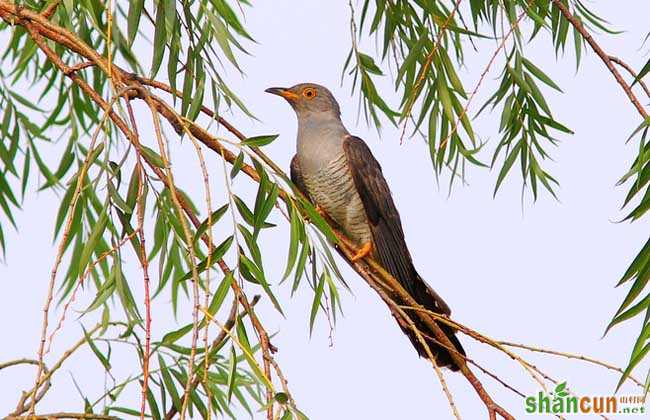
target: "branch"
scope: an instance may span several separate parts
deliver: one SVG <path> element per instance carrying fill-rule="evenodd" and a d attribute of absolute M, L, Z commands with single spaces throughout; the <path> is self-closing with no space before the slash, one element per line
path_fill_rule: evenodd
<path fill-rule="evenodd" d="M 23 393 L 14 412 L 7 417 L 15 416 L 19 416 L 28 410 L 31 410 L 35 405 L 43 396 L 49 387 L 51 377 L 74 352 L 87 342 L 87 337 L 89 337 L 103 326 L 99 323 L 85 334 L 83 338 L 82 338 L 63 354 L 57 363 L 52 366 L 51 370 L 47 371 L 44 367 L 42 368 L 43 376 L 38 377 L 37 384 L 29 391 Z M 42 360 L 36 361 L 39 366 L 39 371 L 41 371 Z M 41 388 L 41 384 L 45 384 L 39 394 L 36 392 Z M 27 399 L 31 397 L 29 406 L 26 406 Z M 115 323 L 110 323 L 111 325 L 115 325 Z M 36 397 L 32 397 L 36 393 Z"/>
<path fill-rule="evenodd" d="M 553 3 L 563 15 L 582 36 L 601 59 L 605 65 L 610 71 L 637 110 L 640 115 L 645 119 L 648 117 L 648 113 L 643 107 L 631 89 L 625 81 L 614 65 L 613 61 L 607 53 L 603 50 L 586 29 L 580 20 L 575 17 L 561 0 L 552 0 Z"/>
<path fill-rule="evenodd" d="M 56 11 L 57 7 L 58 7 L 62 0 L 52 0 L 41 13 L 43 17 L 47 19 L 51 18 Z"/>
<path fill-rule="evenodd" d="M 605 362 L 587 356 L 548 349 L 540 348 L 527 345 L 503 341 L 498 343 L 504 346 L 519 348 L 534 352 L 543 353 L 563 357 L 569 359 L 581 360 L 582 361 L 600 366 L 610 370 L 614 370 L 622 374 L 626 373 L 623 369 Z M 630 375 L 629 378 L 642 389 L 645 386 L 638 380 Z"/>
<path fill-rule="evenodd" d="M 637 79 L 637 74 L 632 67 L 622 60 L 620 58 L 613 56 L 610 55 L 609 57 L 611 61 L 619 65 L 625 69 L 634 79 Z M 640 84 L 648 97 L 650 98 L 650 90 L 643 80 L 639 79 L 638 83 Z"/>

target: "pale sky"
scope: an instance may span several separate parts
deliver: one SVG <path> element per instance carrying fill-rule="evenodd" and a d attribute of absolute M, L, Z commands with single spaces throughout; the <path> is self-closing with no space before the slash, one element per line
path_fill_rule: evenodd
<path fill-rule="evenodd" d="M 350 97 L 350 79 L 340 86 L 341 69 L 350 45 L 348 1 L 305 1 L 273 0 L 246 9 L 246 26 L 260 45 L 251 45 L 252 56 L 240 59 L 247 76 L 242 79 L 232 72 L 228 80 L 261 121 L 254 121 L 237 113 L 227 118 L 247 135 L 279 133 L 281 137 L 266 149 L 269 156 L 286 169 L 295 151 L 296 124 L 292 109 L 278 98 L 264 93 L 264 88 L 310 81 L 328 86 L 339 100 L 344 121 L 351 132 L 365 139 L 382 165 L 404 224 L 405 234 L 419 272 L 451 306 L 454 319 L 494 338 L 587 355 L 624 367 L 639 330 L 640 318 L 619 326 L 601 340 L 602 332 L 628 290 L 613 287 L 647 238 L 648 222 L 614 223 L 625 215 L 618 210 L 628 189 L 614 186 L 636 155 L 637 145 L 624 142 L 639 123 L 638 115 L 600 60 L 590 50 L 577 74 L 571 51 L 557 62 L 547 34 L 536 39 L 526 54 L 558 82 L 565 94 L 543 89 L 555 117 L 577 133 L 572 136 L 560 136 L 560 146 L 549 149 L 554 160 L 546 166 L 561 184 L 558 203 L 545 193 L 535 204 L 528 193 L 522 206 L 520 178 L 514 170 L 494 200 L 492 194 L 497 172 L 470 167 L 467 187 L 457 185 L 448 197 L 447 178 L 437 187 L 425 144 L 418 138 L 399 143 L 399 130 L 385 124 L 380 139 L 376 130 L 357 119 L 357 98 Z M 309 315 L 312 293 L 306 285 L 290 300 L 290 284 L 275 287 L 287 313 L 284 320 L 267 304 L 258 308 L 268 330 L 279 332 L 272 342 L 280 349 L 277 355 L 297 404 L 311 419 L 453 419 L 432 367 L 418 356 L 381 301 L 353 271 L 340 264 L 354 295 L 341 290 L 344 316 L 339 318 L 330 348 L 327 321 L 319 314 L 312 338 L 309 334 Z M 36 355 L 44 299 L 55 252 L 51 237 L 59 199 L 50 192 L 36 193 L 33 184 L 21 212 L 16 213 L 19 232 L 7 229 L 7 258 L 0 268 L 4 291 L 0 296 L 0 317 L 5 320 L 5 342 L 0 348 L 0 361 Z M 648 46 L 640 45 L 647 32 L 648 3 L 639 0 L 627 2 L 592 2 L 592 8 L 626 33 L 616 36 L 595 35 L 604 49 L 638 69 L 647 59 Z M 93 399 L 102 392 L 105 376 L 88 349 L 79 352 L 55 378 L 54 389 L 39 405 L 39 411 L 83 411 L 83 404 L 69 374 Z M 573 361 L 521 352 L 556 380 L 565 381 L 576 394 L 612 394 L 619 374 Z M 519 365 L 491 348 L 460 336 L 469 356 L 529 395 L 540 390 Z M 175 170 L 180 184 L 200 203 L 203 192 L 201 183 L 192 181 L 200 173 L 191 144 L 172 137 Z M 21 391 L 33 382 L 34 372 L 30 367 L 0 371 L 0 414 L 12 411 Z M 276 214 L 280 229 L 262 236 L 267 270 L 279 280 L 286 260 L 288 229 Z M 447 372 L 446 378 L 460 412 L 465 419 L 484 418 L 485 409 L 462 375 Z M 177 323 L 171 315 L 168 297 L 159 298 L 153 308 L 153 340 L 189 320 L 189 305 Z M 478 54 L 467 49 L 466 66 L 458 74 L 471 90 L 496 46 L 484 41 Z M 490 142 L 481 156 L 488 163 L 498 138 L 498 113 L 484 114 L 474 122 L 482 139 Z M 524 414 L 524 402 L 491 379 L 478 374 L 493 397 L 517 417 Z M 50 362 L 81 335 L 80 323 L 72 313 L 55 341 Z M 134 371 L 136 358 L 131 349 L 116 350 L 114 376 L 123 377 Z M 209 153 L 215 201 L 224 201 L 220 161 Z M 472 107 L 476 111 L 493 87 L 499 68 L 492 70 Z M 391 105 L 399 103 L 388 75 L 379 86 Z M 139 293 L 141 280 L 136 260 L 130 255 L 130 281 Z M 239 176 L 233 188 L 247 198 L 254 190 L 249 181 Z M 95 296 L 92 289 L 74 307 L 79 311 Z M 126 390 L 128 401 L 140 401 L 138 387 Z M 647 361 L 636 373 L 643 380 L 648 367 Z M 365 42 L 363 49 L 374 54 L 374 42 Z M 247 284 L 249 295 L 262 292 Z M 56 323 L 59 307 L 50 321 Z M 7 44 L 3 34 L 0 46 Z"/>

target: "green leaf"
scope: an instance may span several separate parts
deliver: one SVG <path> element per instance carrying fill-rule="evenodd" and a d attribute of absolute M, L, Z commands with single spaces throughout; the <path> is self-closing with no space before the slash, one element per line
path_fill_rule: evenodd
<path fill-rule="evenodd" d="M 630 375 L 632 371 L 645 357 L 650 350 L 650 343 L 647 343 L 642 349 L 635 354 L 633 353 L 632 357 L 629 363 L 619 381 L 617 385 L 616 390 L 617 392 L 620 387 Z"/>
<path fill-rule="evenodd" d="M 246 267 L 256 280 L 262 287 L 265 292 L 270 299 L 276 309 L 283 315 L 284 314 L 280 305 L 278 301 L 272 291 L 266 279 L 264 272 L 252 261 L 242 252 L 241 252 L 239 257 L 242 264 Z"/>
<path fill-rule="evenodd" d="M 634 317 L 643 311 L 648 309 L 650 306 L 650 293 L 645 298 L 624 312 L 614 318 L 607 327 L 603 335 L 606 335 L 609 330 L 614 326 L 622 322 L 630 319 Z"/>
<path fill-rule="evenodd" d="M 158 4 L 156 14 L 154 31 L 153 52 L 152 63 L 151 67 L 150 78 L 155 78 L 161 65 L 165 49 L 167 36 L 165 21 L 165 8 L 160 4 Z"/>
<path fill-rule="evenodd" d="M 244 164 L 244 158 L 245 156 L 243 152 L 240 152 L 234 162 L 230 173 L 230 178 L 234 180 L 235 177 L 239 172 L 242 168 Z"/>
<path fill-rule="evenodd" d="M 527 59 L 522 56 L 522 60 L 524 67 L 538 79 L 549 86 L 558 91 L 562 92 L 561 88 L 557 84 L 540 69 Z"/>
<path fill-rule="evenodd" d="M 312 303 L 310 315 L 310 336 L 312 332 L 315 319 L 318 309 L 321 304 L 321 298 L 322 298 L 325 281 L 325 276 L 328 276 L 327 271 L 324 271 L 320 277 L 317 285 Z"/>
<path fill-rule="evenodd" d="M 231 287 L 234 277 L 232 271 L 229 271 L 219 285 L 216 292 L 215 292 L 209 305 L 207 311 L 211 315 L 215 315 L 220 308 L 227 294 Z M 200 326 L 204 325 L 202 322 Z"/>
<path fill-rule="evenodd" d="M 502 182 L 514 163 L 518 155 L 519 150 L 520 150 L 524 141 L 520 140 L 515 147 L 513 147 L 505 161 L 503 166 L 498 176 L 494 191 L 493 196 L 495 196 Z"/>
<path fill-rule="evenodd" d="M 219 221 L 223 216 L 226 212 L 228 208 L 228 204 L 224 204 L 224 205 L 217 209 L 212 214 L 201 223 L 197 229 L 193 239 L 194 243 L 197 243 L 199 239 L 203 236 L 208 229 Z"/>
<path fill-rule="evenodd" d="M 279 392 L 275 394 L 274 399 L 281 404 L 286 404 L 288 401 L 288 396 L 286 393 L 282 392 Z"/>
<path fill-rule="evenodd" d="M 643 78 L 649 73 L 650 73 L 650 60 L 648 60 L 636 77 L 632 85 L 633 86 Z"/>
<path fill-rule="evenodd" d="M 200 274 L 208 268 L 212 266 L 220 260 L 221 260 L 232 244 L 234 237 L 231 235 L 218 246 L 214 249 L 210 256 L 205 258 L 196 266 L 197 274 Z M 183 276 L 177 280 L 181 282 L 192 278 L 193 274 L 192 269 Z"/>
<path fill-rule="evenodd" d="M 283 282 L 290 274 L 295 264 L 298 253 L 298 246 L 299 246 L 303 228 L 302 221 L 297 211 L 294 207 L 290 207 L 290 241 L 286 267 L 282 279 Z"/>
<path fill-rule="evenodd" d="M 167 333 L 163 338 L 161 342 L 166 345 L 172 344 L 174 343 L 184 336 L 193 329 L 193 325 L 194 324 L 190 323 L 177 330 Z"/>
<path fill-rule="evenodd" d="M 160 155 L 153 150 L 141 144 L 141 147 L 142 154 L 148 162 L 155 166 L 159 168 L 165 168 L 164 162 Z"/>
<path fill-rule="evenodd" d="M 228 377 L 228 381 L 227 385 L 228 387 L 227 394 L 228 402 L 230 402 L 233 391 L 235 387 L 235 381 L 237 377 L 237 370 L 236 372 L 237 364 L 237 358 L 234 347 L 231 347 L 231 353 L 229 362 Z"/>
<path fill-rule="evenodd" d="M 248 138 L 240 143 L 250 147 L 260 147 L 265 146 L 269 144 L 279 137 L 279 135 L 263 135 L 261 136 L 257 136 Z"/>
<path fill-rule="evenodd" d="M 84 327 L 82 325 L 82 330 L 83 330 L 86 341 L 91 349 L 95 355 L 99 360 L 104 367 L 106 371 L 111 371 L 111 366 L 109 360 L 101 352 L 97 347 L 92 339 Z"/>
<path fill-rule="evenodd" d="M 141 16 L 144 6 L 144 0 L 133 0 L 129 2 L 128 17 L 128 43 L 129 47 L 131 47 L 136 36 L 138 31 Z"/>
<path fill-rule="evenodd" d="M 86 242 L 81 255 L 79 262 L 80 272 L 83 272 L 86 266 L 89 261 L 91 255 L 95 250 L 99 241 L 103 234 L 108 222 L 108 207 L 106 206 L 103 210 L 98 220 L 94 226 Z"/>
<path fill-rule="evenodd" d="M 381 69 L 377 66 L 372 57 L 363 53 L 358 53 L 359 63 L 364 69 L 373 74 L 379 75 L 383 75 Z"/>
<path fill-rule="evenodd" d="M 172 398 L 173 404 L 180 413 L 182 407 L 182 403 L 177 390 L 176 390 L 173 379 L 170 374 L 169 370 L 164 361 L 162 357 L 159 354 L 158 358 L 159 362 L 160 370 L 166 390 L 170 394 Z"/>

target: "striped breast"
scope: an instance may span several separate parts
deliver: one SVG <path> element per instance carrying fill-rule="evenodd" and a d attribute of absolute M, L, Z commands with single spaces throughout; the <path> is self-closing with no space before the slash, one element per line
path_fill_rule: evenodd
<path fill-rule="evenodd" d="M 372 235 L 367 220 L 363 204 L 356 190 L 352 176 L 349 170 L 345 153 L 325 165 L 319 170 L 312 173 L 303 173 L 304 182 L 312 199 L 332 218 L 353 241 L 359 245 L 368 242 L 372 239 Z"/>

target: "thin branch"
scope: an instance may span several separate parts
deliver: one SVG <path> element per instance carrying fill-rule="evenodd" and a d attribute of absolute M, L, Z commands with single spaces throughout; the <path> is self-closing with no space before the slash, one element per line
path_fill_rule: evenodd
<path fill-rule="evenodd" d="M 455 121 L 451 131 L 439 145 L 439 150 L 445 147 L 451 137 L 456 133 L 459 124 L 465 115 L 466 115 L 470 105 L 483 82 L 485 77 L 491 68 L 499 54 L 499 53 L 505 46 L 507 41 L 517 28 L 522 19 L 527 14 L 524 10 L 519 16 L 506 35 L 505 35 L 485 67 L 476 85 L 470 95 L 461 113 Z M 532 4 L 532 0 L 528 2 Z"/>
<path fill-rule="evenodd" d="M 609 58 L 611 61 L 619 65 L 625 69 L 634 79 L 637 79 L 637 74 L 632 67 L 618 57 L 612 56 L 610 54 Z M 650 98 L 650 90 L 644 81 L 640 79 L 638 82 L 642 87 L 648 97 Z"/>
<path fill-rule="evenodd" d="M 553 3 L 563 15 L 582 36 L 601 59 L 624 91 L 638 112 L 644 119 L 648 118 L 648 114 L 622 76 L 616 68 L 611 58 L 600 46 L 586 29 L 582 22 L 574 16 L 566 5 L 560 0 L 552 0 Z"/>
<path fill-rule="evenodd" d="M 618 367 L 591 357 L 565 352 L 535 347 L 528 345 L 502 341 L 498 343 L 504 346 L 519 348 L 535 352 L 548 354 L 563 357 L 569 359 L 579 360 L 606 368 L 617 372 L 623 374 L 624 370 Z M 629 378 L 640 387 L 644 389 L 644 384 L 632 376 L 630 374 Z"/>
<path fill-rule="evenodd" d="M 45 393 L 42 391 L 39 399 L 38 393 L 36 398 L 31 398 L 29 406 L 26 406 L 26 401 L 38 391 L 42 384 L 49 384 L 50 379 L 52 376 L 72 354 L 87 342 L 87 337 L 89 337 L 103 326 L 101 322 L 87 332 L 86 335 L 74 344 L 71 348 L 64 352 L 60 359 L 55 363 L 49 371 L 43 370 L 43 374 L 40 381 L 29 391 L 23 393 L 14 412 L 8 416 L 19 416 L 29 410 L 31 410 Z M 41 360 L 38 361 L 40 371 Z M 46 390 L 46 386 L 43 386 L 42 390 Z M 34 413 L 29 413 L 30 417 Z M 110 324 L 115 325 L 115 323 Z"/>
<path fill-rule="evenodd" d="M 57 7 L 58 7 L 62 0 L 52 0 L 41 13 L 42 16 L 47 19 L 51 18 L 56 11 Z"/>
<path fill-rule="evenodd" d="M 137 198 L 137 210 L 136 208 L 138 226 L 137 229 L 140 246 L 140 253 L 139 257 L 141 266 L 143 273 L 145 309 L 145 349 L 143 355 L 143 379 L 141 393 L 141 400 L 140 419 L 144 419 L 147 401 L 147 396 L 149 376 L 150 347 L 151 335 L 151 311 L 150 280 L 148 268 L 149 264 L 145 245 L 144 222 L 144 215 L 146 199 L 144 195 L 144 190 L 146 174 L 142 160 L 141 146 L 139 140 L 139 135 L 136 122 L 131 104 L 127 101 L 127 109 L 131 125 L 135 134 L 134 138 L 137 139 L 136 150 L 136 165 L 138 185 Z"/>

